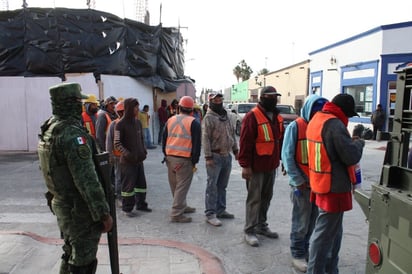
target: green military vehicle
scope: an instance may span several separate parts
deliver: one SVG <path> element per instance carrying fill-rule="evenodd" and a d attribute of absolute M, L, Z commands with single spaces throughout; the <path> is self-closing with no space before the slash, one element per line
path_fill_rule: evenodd
<path fill-rule="evenodd" d="M 393 130 L 388 141 L 379 184 L 373 184 L 370 191 L 360 190 L 355 190 L 355 198 L 360 205 L 369 222 L 369 233 L 368 237 L 366 274 L 375 273 L 385 274 L 412 273 L 412 169 L 407 169 L 407 163 L 412 126 L 412 66 L 408 66 L 397 72 L 397 82 L 396 105 L 393 123 Z"/>

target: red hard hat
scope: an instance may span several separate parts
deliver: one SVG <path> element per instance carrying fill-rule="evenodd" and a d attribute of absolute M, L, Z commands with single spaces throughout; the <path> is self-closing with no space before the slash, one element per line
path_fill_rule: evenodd
<path fill-rule="evenodd" d="M 179 104 L 179 106 L 182 107 L 190 109 L 193 109 L 194 105 L 194 101 L 192 97 L 188 96 L 184 96 L 180 99 Z"/>

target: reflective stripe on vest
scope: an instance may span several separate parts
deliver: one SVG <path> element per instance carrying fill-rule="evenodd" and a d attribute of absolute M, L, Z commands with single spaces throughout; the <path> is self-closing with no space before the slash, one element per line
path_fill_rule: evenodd
<path fill-rule="evenodd" d="M 96 137 L 95 126 L 94 126 L 92 118 L 85 112 L 82 112 L 82 117 L 84 125 L 88 131 L 90 135 L 92 135 L 95 139 Z M 97 113 L 95 116 L 97 117 Z"/>
<path fill-rule="evenodd" d="M 176 115 L 169 118 L 167 122 L 167 126 L 168 134 L 165 147 L 166 155 L 173 156 L 184 157 L 188 158 L 191 157 L 192 146 L 191 127 L 192 122 L 196 119 L 192 116 L 184 115 Z"/>
<path fill-rule="evenodd" d="M 272 155 L 274 151 L 275 146 L 275 142 L 273 134 L 271 125 L 268 119 L 262 112 L 258 107 L 253 107 L 252 111 L 256 119 L 258 128 L 258 134 L 256 140 L 256 151 L 257 155 Z"/>
<path fill-rule="evenodd" d="M 326 113 L 321 112 L 317 112 L 308 125 L 306 132 L 308 145 L 309 167 L 309 179 L 312 191 L 316 193 L 329 193 L 331 188 L 331 173 L 332 171 L 330 161 L 325 147 L 323 141 L 321 133 L 325 122 L 333 118 L 337 118 L 334 115 Z"/>
<path fill-rule="evenodd" d="M 295 121 L 296 121 L 297 127 L 297 140 L 296 147 L 295 160 L 298 164 L 302 171 L 308 176 L 309 176 L 308 155 L 308 151 L 306 135 L 307 123 L 302 117 L 298 117 Z"/>
<path fill-rule="evenodd" d="M 337 117 L 331 114 L 322 112 L 317 112 L 307 127 L 306 133 L 307 133 L 308 150 L 309 168 L 309 179 L 312 191 L 321 194 L 329 193 L 331 188 L 332 178 L 332 168 L 321 134 L 322 128 L 327 121 Z M 352 182 L 356 181 L 354 165 L 347 168 L 350 179 Z"/>

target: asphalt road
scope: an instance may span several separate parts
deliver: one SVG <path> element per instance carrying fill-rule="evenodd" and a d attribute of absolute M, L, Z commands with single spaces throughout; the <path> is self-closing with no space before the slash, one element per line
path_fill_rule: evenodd
<path fill-rule="evenodd" d="M 243 230 L 245 210 L 246 189 L 239 165 L 234 161 L 230 182 L 227 191 L 227 210 L 237 217 L 232 220 L 223 220 L 222 227 L 212 227 L 205 222 L 204 213 L 204 198 L 206 175 L 203 158 L 199 164 L 188 197 L 188 204 L 198 209 L 192 216 L 194 222 L 187 224 L 170 223 L 168 216 L 172 201 L 166 173 L 166 166 L 161 164 L 163 156 L 159 147 L 150 151 L 145 164 L 145 168 L 148 185 L 148 194 L 147 201 L 154 212 L 148 213 L 140 213 L 137 218 L 128 218 L 118 213 L 118 229 L 119 237 L 128 238 L 136 237 L 153 240 L 157 239 L 177 241 L 197 246 L 206 250 L 220 259 L 226 272 L 231 274 L 242 273 L 278 273 L 283 274 L 296 273 L 291 266 L 289 243 L 291 208 L 287 176 L 278 175 L 275 184 L 274 195 L 268 215 L 269 226 L 280 235 L 279 240 L 261 238 L 261 246 L 257 248 L 248 246 L 243 240 Z M 37 155 L 33 153 L 0 152 L 0 231 L 26 231 L 46 237 L 59 238 L 55 217 L 50 213 L 43 195 L 45 188 L 39 169 Z M 354 201 L 354 209 L 344 214 L 344 233 L 339 262 L 340 274 L 364 273 L 368 232 L 368 225 L 358 204 Z M 366 141 L 366 145 L 361 163 L 364 189 L 370 189 L 371 184 L 379 181 L 381 166 L 384 154 L 385 142 Z M 0 244 L 0 254 L 5 251 Z M 52 254 L 58 258 L 60 254 Z M 2 269 L 0 264 L 0 274 Z"/>

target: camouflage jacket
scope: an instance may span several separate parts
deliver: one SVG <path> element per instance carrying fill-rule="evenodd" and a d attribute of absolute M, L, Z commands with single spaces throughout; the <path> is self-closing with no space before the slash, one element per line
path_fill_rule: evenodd
<path fill-rule="evenodd" d="M 40 135 L 39 150 L 40 163 L 49 191 L 54 195 L 53 202 L 66 206 L 83 205 L 87 206 L 92 217 L 93 221 L 100 221 L 104 215 L 109 214 L 109 207 L 106 201 L 104 191 L 96 173 L 93 155 L 95 146 L 92 138 L 77 120 L 72 119 L 62 120 L 52 117 L 42 127 L 42 134 Z"/>

